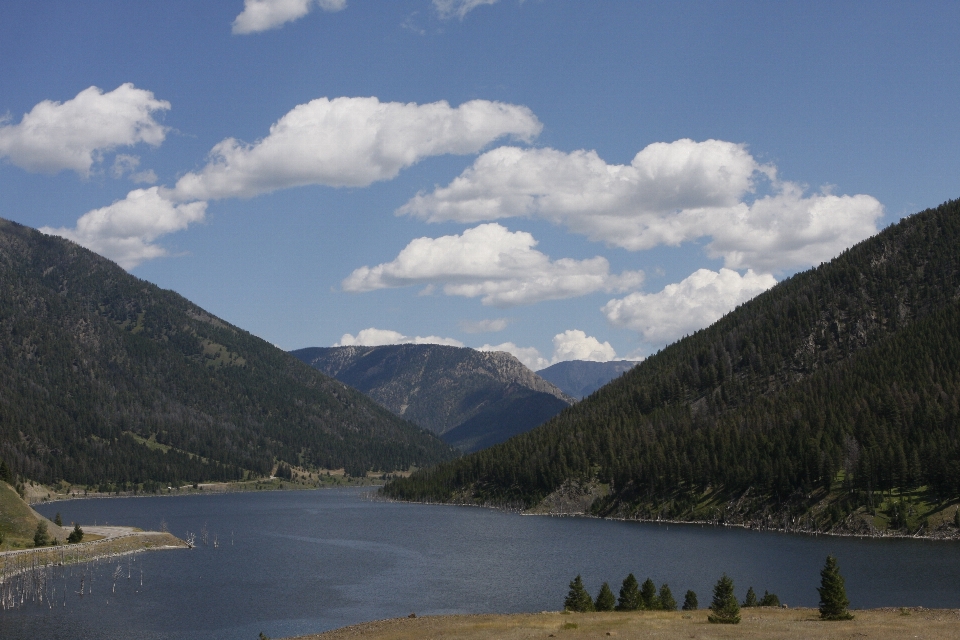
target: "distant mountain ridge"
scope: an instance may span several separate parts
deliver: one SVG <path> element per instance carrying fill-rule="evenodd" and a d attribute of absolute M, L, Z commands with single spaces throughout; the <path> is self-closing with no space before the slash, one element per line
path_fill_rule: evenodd
<path fill-rule="evenodd" d="M 575 401 L 527 368 L 512 355 L 501 352 L 483 352 L 472 349 L 440 345 L 401 344 L 370 347 L 356 346 L 300 349 L 290 352 L 297 358 L 323 372 L 361 391 L 391 411 L 442 437 L 445 441 L 466 451 L 477 450 L 533 428 Z"/>
<path fill-rule="evenodd" d="M 47 483 L 112 484 L 128 488 L 151 483 L 237 479 L 248 473 L 268 475 L 278 460 L 311 467 L 344 468 L 356 476 L 369 470 L 390 471 L 428 465 L 455 455 L 453 451 L 431 434 L 395 416 L 335 379 L 325 376 L 264 341 L 212 315 L 177 294 L 134 277 L 117 265 L 71 242 L 0 219 L 0 457 L 19 476 Z"/>
<path fill-rule="evenodd" d="M 557 363 L 536 372 L 539 376 L 561 389 L 565 394 L 578 399 L 585 398 L 601 387 L 634 367 L 638 362 L 624 360 L 618 361 L 598 362 L 578 360 L 571 360 Z"/>

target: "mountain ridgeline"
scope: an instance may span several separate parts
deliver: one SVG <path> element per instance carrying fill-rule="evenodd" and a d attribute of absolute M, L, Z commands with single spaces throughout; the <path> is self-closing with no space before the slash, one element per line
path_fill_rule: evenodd
<path fill-rule="evenodd" d="M 575 360 L 558 362 L 537 372 L 539 376 L 555 385 L 568 395 L 578 399 L 585 398 L 601 387 L 634 367 L 637 363 L 633 361 L 620 361 L 598 362 Z"/>
<path fill-rule="evenodd" d="M 502 352 L 481 352 L 473 349 L 431 344 L 402 344 L 370 347 L 356 346 L 299 349 L 290 353 L 319 370 L 362 392 L 397 415 L 409 420 L 438 435 L 446 442 L 464 451 L 473 451 L 488 447 L 531 429 L 549 419 L 571 404 L 574 400 L 526 367 L 512 355 Z"/>
<path fill-rule="evenodd" d="M 268 474 L 278 461 L 318 468 L 344 468 L 355 476 L 370 470 L 390 471 L 431 464 L 455 456 L 455 452 L 431 434 L 381 408 L 360 393 L 320 373 L 264 341 L 209 314 L 182 297 L 131 276 L 115 264 L 73 243 L 0 219 L 0 456 L 16 475 L 48 483 L 58 482 L 125 487 L 182 481 L 238 479 L 245 476 Z"/>
<path fill-rule="evenodd" d="M 597 515 L 696 520 L 804 523 L 807 530 L 861 530 L 933 526 L 916 515 L 923 510 L 909 502 L 911 491 L 943 506 L 960 495 L 960 202 L 952 201 L 906 218 L 817 268 L 793 276 L 704 329 L 668 347 L 539 428 L 490 449 L 388 484 L 382 492 L 393 498 L 513 505 L 531 509 L 578 490 L 589 499 L 585 507 Z"/>

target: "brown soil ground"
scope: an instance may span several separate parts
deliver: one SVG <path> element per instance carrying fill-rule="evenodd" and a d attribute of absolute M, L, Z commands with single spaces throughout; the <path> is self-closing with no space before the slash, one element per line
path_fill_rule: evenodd
<path fill-rule="evenodd" d="M 535 614 L 433 616 L 376 621 L 303 637 L 296 640 L 343 640 L 359 638 L 366 640 L 427 640 L 431 639 L 460 640 L 519 640 L 556 637 L 565 640 L 598 639 L 607 637 L 667 640 L 748 639 L 804 640 L 895 639 L 955 640 L 960 637 L 960 610 L 909 608 L 854 611 L 855 620 L 838 622 L 820 621 L 816 609 L 782 609 L 761 608 L 741 610 L 742 622 L 737 625 L 717 625 L 707 623 L 707 611 L 569 614 L 555 612 Z"/>

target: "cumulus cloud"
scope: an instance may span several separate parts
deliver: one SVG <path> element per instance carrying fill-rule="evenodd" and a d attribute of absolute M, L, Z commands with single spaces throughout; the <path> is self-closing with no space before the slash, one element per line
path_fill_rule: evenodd
<path fill-rule="evenodd" d="M 334 12 L 344 9 L 346 5 L 346 0 L 245 0 L 243 10 L 233 22 L 232 29 L 233 34 L 249 34 L 277 28 L 288 22 L 294 21 L 308 14 L 315 6 L 319 6 L 323 11 Z"/>
<path fill-rule="evenodd" d="M 532 370 L 537 371 L 562 361 L 575 360 L 586 360 L 600 362 L 606 362 L 616 359 L 616 353 L 612 346 L 606 341 L 601 343 L 597 338 L 587 335 L 583 331 L 574 329 L 555 335 L 553 339 L 554 352 L 551 359 L 544 358 L 535 347 L 520 347 L 512 342 L 507 342 L 497 345 L 486 344 L 476 349 L 480 351 L 502 351 L 512 354 L 526 366 Z"/>
<path fill-rule="evenodd" d="M 354 336 L 348 333 L 343 335 L 339 342 L 335 343 L 333 347 L 346 346 L 377 346 L 399 344 L 435 344 L 460 347 L 465 345 L 456 339 L 433 336 L 422 337 L 418 336 L 414 337 L 406 336 L 396 331 L 379 329 L 371 327 L 360 331 Z"/>
<path fill-rule="evenodd" d="M 497 223 L 488 223 L 465 231 L 461 234 L 431 238 L 423 237 L 411 241 L 392 262 L 357 269 L 342 282 L 345 291 L 358 292 L 413 285 L 441 286 L 444 294 L 468 297 L 481 297 L 483 305 L 508 306 L 581 296 L 597 291 L 624 291 L 638 287 L 643 282 L 643 271 L 625 271 L 618 275 L 610 274 L 609 261 L 599 256 L 587 260 L 561 259 L 553 261 L 546 255 L 532 248 L 538 243 L 530 233 L 512 232 Z"/>
<path fill-rule="evenodd" d="M 823 193 L 807 196 L 797 184 L 778 180 L 775 167 L 758 163 L 743 145 L 713 139 L 701 142 L 684 139 L 669 143 L 653 143 L 637 153 L 629 165 L 608 164 L 594 151 L 563 152 L 547 148 L 500 147 L 485 153 L 448 185 L 414 197 L 396 212 L 435 222 L 450 221 L 469 223 L 513 217 L 539 217 L 564 226 L 591 239 L 636 251 L 711 237 L 707 250 L 712 257 L 723 257 L 726 267 L 770 271 L 810 265 L 837 255 L 840 250 L 876 232 L 876 222 L 883 214 L 882 205 L 869 195 L 839 196 Z M 760 180 L 767 180 L 773 194 L 749 202 Z"/>
<path fill-rule="evenodd" d="M 509 353 L 515 357 L 528 368 L 534 371 L 537 371 L 551 365 L 550 361 L 544 358 L 536 348 L 532 347 L 520 347 L 512 342 L 506 342 L 498 345 L 494 345 L 486 344 L 477 348 L 478 351 L 493 352 L 504 352 Z"/>
<path fill-rule="evenodd" d="M 321 98 L 297 106 L 272 126 L 267 137 L 253 144 L 246 144 L 232 138 L 220 142 L 212 149 L 210 162 L 198 173 L 188 173 L 177 182 L 172 197 L 183 201 L 252 196 L 284 188 L 314 184 L 333 186 L 366 186 L 377 181 L 392 179 L 402 170 L 429 156 L 474 153 L 504 135 L 528 141 L 540 133 L 542 125 L 527 107 L 483 100 L 473 100 L 454 108 L 444 101 L 426 104 L 381 102 L 375 97 L 361 98 L 342 97 L 333 99 Z"/>
<path fill-rule="evenodd" d="M 74 229 L 42 227 L 40 232 L 65 237 L 116 262 L 126 269 L 132 269 L 143 261 L 168 255 L 166 250 L 153 242 L 160 236 L 184 229 L 190 224 L 204 220 L 207 203 L 199 202 L 178 205 L 163 197 L 157 187 L 133 190 L 125 198 L 105 207 L 91 211 L 80 217 Z"/>
<path fill-rule="evenodd" d="M 100 162 L 104 153 L 114 149 L 144 143 L 158 147 L 163 141 L 168 130 L 155 119 L 156 114 L 170 109 L 170 102 L 156 99 L 152 92 L 136 88 L 133 84 L 127 83 L 105 94 L 99 88 L 92 86 L 82 91 L 74 98 L 63 103 L 47 100 L 40 102 L 16 124 L 6 124 L 0 120 L 0 157 L 6 157 L 9 162 L 30 172 L 55 173 L 65 169 L 74 171 L 85 177 L 89 177 L 95 164 Z"/>
<path fill-rule="evenodd" d="M 553 337 L 554 354 L 553 362 L 572 360 L 583 360 L 599 362 L 607 362 L 616 358 L 616 353 L 610 343 L 606 341 L 602 343 L 595 337 L 587 336 L 582 330 L 568 330 Z"/>
<path fill-rule="evenodd" d="M 495 319 L 485 319 L 476 321 L 462 320 L 459 324 L 462 331 L 473 334 L 484 333 L 492 333 L 504 330 L 508 324 L 508 320 L 504 318 L 497 318 Z"/>
<path fill-rule="evenodd" d="M 755 273 L 750 269 L 742 276 L 734 270 L 721 268 L 719 272 L 701 268 L 679 283 L 667 285 L 661 292 L 651 294 L 633 293 L 623 298 L 609 301 L 602 309 L 608 320 L 615 325 L 632 329 L 640 333 L 645 342 L 656 344 L 666 344 L 708 326 L 736 307 L 775 285 L 776 281 L 772 275 Z"/>
<path fill-rule="evenodd" d="M 434 6 L 439 16 L 443 19 L 448 19 L 455 16 L 462 20 L 471 11 L 479 6 L 496 4 L 499 0 L 433 0 Z"/>

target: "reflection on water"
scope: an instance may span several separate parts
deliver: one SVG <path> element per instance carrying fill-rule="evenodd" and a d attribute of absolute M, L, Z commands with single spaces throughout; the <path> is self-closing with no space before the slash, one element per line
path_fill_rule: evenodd
<path fill-rule="evenodd" d="M 174 535 L 197 534 L 197 549 L 138 554 L 130 572 L 142 569 L 143 579 L 120 577 L 113 592 L 114 563 L 105 562 L 86 570 L 95 591 L 79 598 L 76 572 L 65 583 L 59 575 L 55 599 L 0 612 L 0 638 L 129 638 L 132 630 L 142 638 L 254 639 L 261 630 L 272 638 L 309 633 L 363 621 L 418 613 L 541 611 L 560 608 L 569 581 L 579 572 L 592 594 L 607 580 L 615 589 L 627 573 L 670 585 L 674 595 L 693 588 L 707 604 L 715 581 L 724 571 L 734 578 L 740 600 L 748 587 L 775 592 L 790 606 L 816 606 L 819 571 L 827 554 L 838 556 L 853 607 L 899 606 L 960 607 L 960 543 L 911 540 L 878 540 L 801 536 L 708 527 L 628 523 L 579 518 L 531 517 L 474 508 L 395 504 L 363 500 L 360 489 L 91 500 L 42 505 L 39 510 L 50 517 L 58 510 L 67 521 L 125 524 L 155 530 L 163 520 Z"/>

